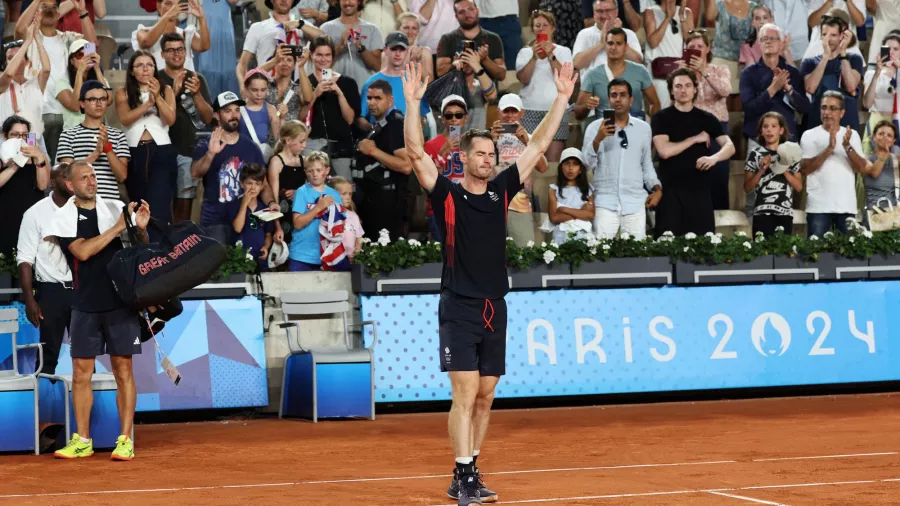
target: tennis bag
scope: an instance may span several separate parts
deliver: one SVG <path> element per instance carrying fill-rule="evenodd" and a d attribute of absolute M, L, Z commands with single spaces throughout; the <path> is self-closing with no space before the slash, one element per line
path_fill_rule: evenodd
<path fill-rule="evenodd" d="M 183 313 L 183 305 L 178 297 L 174 297 L 162 305 L 153 306 L 145 314 L 142 310 L 139 318 L 141 333 L 140 338 L 141 342 L 145 342 L 162 332 L 167 322 Z"/>
<path fill-rule="evenodd" d="M 118 251 L 106 267 L 118 295 L 129 307 L 140 310 L 151 306 L 164 305 L 175 297 L 208 281 L 226 259 L 226 248 L 216 240 L 206 235 L 199 226 L 189 221 L 170 226 L 151 218 L 149 225 L 161 233 L 161 240 L 143 245 L 137 238 L 137 231 L 126 208 L 125 213 L 126 227 L 133 246 Z"/>

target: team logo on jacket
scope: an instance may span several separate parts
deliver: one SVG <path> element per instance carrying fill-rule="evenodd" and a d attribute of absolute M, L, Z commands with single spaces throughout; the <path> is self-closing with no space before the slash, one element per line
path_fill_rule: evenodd
<path fill-rule="evenodd" d="M 488 191 L 488 194 L 491 200 L 495 202 L 499 200 L 499 198 L 498 194 L 492 191 Z"/>

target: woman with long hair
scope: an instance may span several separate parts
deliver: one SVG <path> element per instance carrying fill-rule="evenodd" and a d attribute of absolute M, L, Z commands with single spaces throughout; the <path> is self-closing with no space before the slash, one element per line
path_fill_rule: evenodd
<path fill-rule="evenodd" d="M 78 126 L 84 119 L 84 114 L 81 109 L 79 98 L 82 85 L 85 81 L 95 80 L 102 83 L 110 89 L 108 82 L 103 75 L 100 57 L 97 52 L 86 56 L 84 52 L 84 47 L 88 42 L 83 39 L 77 39 L 70 45 L 69 52 L 67 75 L 57 80 L 56 85 L 57 98 L 63 106 L 63 130 Z M 108 104 L 112 99 L 111 94 L 107 93 Z"/>
<path fill-rule="evenodd" d="M 881 42 L 881 47 L 888 47 L 888 55 L 882 57 L 880 52 L 874 68 L 870 67 L 864 76 L 865 90 L 863 101 L 863 106 L 869 110 L 869 119 L 866 125 L 863 138 L 863 149 L 867 154 L 874 152 L 874 127 L 882 121 L 891 119 L 895 106 L 900 100 L 900 92 L 898 92 L 898 76 L 900 76 L 900 35 L 893 33 L 887 35 Z"/>
<path fill-rule="evenodd" d="M 288 120 L 282 125 L 279 136 L 280 140 L 276 143 L 274 154 L 268 163 L 268 181 L 285 217 L 280 220 L 285 240 L 288 244 L 291 239 L 292 225 L 291 214 L 294 192 L 306 183 L 306 178 L 302 154 L 307 147 L 308 129 L 303 123 L 293 120 Z"/>
<path fill-rule="evenodd" d="M 537 38 L 530 44 L 519 51 L 516 61 L 517 78 L 523 86 L 519 94 L 525 109 L 525 115 L 522 120 L 522 125 L 532 134 L 549 110 L 556 96 L 556 90 L 545 85 L 553 80 L 555 72 L 560 70 L 563 63 L 572 61 L 572 53 L 567 47 L 555 44 L 556 19 L 552 13 L 538 10 L 533 12 L 529 22 Z M 569 133 L 568 111 L 566 112 L 546 154 L 547 162 L 558 162 Z"/>
<path fill-rule="evenodd" d="M 302 107 L 310 102 L 313 93 L 311 84 L 303 69 L 309 60 L 310 54 L 308 49 L 304 48 L 300 57 L 293 56 L 289 46 L 281 46 L 275 56 L 263 65 L 257 68 L 267 73 L 272 72 L 273 76 L 269 83 L 266 101 L 276 107 L 281 104 L 286 103 L 287 112 L 283 117 L 279 116 L 282 121 L 299 120 Z M 285 102 L 285 98 L 290 91 L 290 98 Z M 293 80 L 296 71 L 297 80 Z"/>
<path fill-rule="evenodd" d="M 117 114 L 125 130 L 126 139 L 131 152 L 125 184 L 129 200 L 133 202 L 143 200 L 150 205 L 155 218 L 167 223 L 171 221 L 171 208 L 175 190 L 177 171 L 177 153 L 171 143 L 168 131 L 175 121 L 175 95 L 170 87 L 159 82 L 155 58 L 150 52 L 141 50 L 134 53 L 128 63 L 125 87 L 116 91 L 115 100 Z M 157 232 L 151 229 L 151 239 L 155 238 Z"/>

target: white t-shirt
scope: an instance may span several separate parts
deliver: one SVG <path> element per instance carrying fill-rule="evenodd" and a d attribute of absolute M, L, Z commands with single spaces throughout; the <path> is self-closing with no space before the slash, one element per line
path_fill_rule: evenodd
<path fill-rule="evenodd" d="M 437 52 L 438 44 L 442 35 L 452 32 L 459 28 L 458 22 L 455 16 L 455 12 L 453 8 L 454 4 L 453 0 L 437 0 L 433 9 L 431 19 L 427 21 L 421 14 L 421 9 L 427 0 L 409 0 L 409 11 L 418 14 L 421 26 L 416 42 L 418 46 L 429 48 L 433 54 Z"/>
<path fill-rule="evenodd" d="M 61 78 L 67 78 L 68 58 L 68 46 L 64 45 L 64 41 L 57 37 L 43 37 L 43 44 L 51 65 L 50 76 L 44 91 L 44 96 L 43 113 L 50 114 L 62 114 L 63 107 L 56 97 L 56 81 Z"/>
<path fill-rule="evenodd" d="M 41 91 L 38 77 L 33 77 L 28 79 L 21 85 L 15 81 L 11 80 L 7 91 L 0 95 L 0 118 L 4 119 L 16 114 L 31 122 L 31 129 L 38 137 L 42 137 L 44 128 L 42 114 L 47 112 L 44 106 L 44 97 Z M 14 105 L 19 109 L 17 114 Z M 13 101 L 13 95 L 15 95 L 15 105 Z M 49 80 L 47 87 L 49 89 Z"/>
<path fill-rule="evenodd" d="M 821 34 L 820 27 L 817 23 L 817 26 L 813 27 L 810 36 L 810 43 L 803 55 L 804 59 L 822 54 Z M 826 0 L 808 0 L 808 12 L 807 16 L 819 9 L 826 3 Z M 849 14 L 848 0 L 833 0 L 831 8 L 841 9 Z M 862 12 L 865 17 L 867 14 L 865 0 L 851 0 L 858 10 Z M 856 32 L 856 26 L 851 19 L 849 30 L 855 34 Z M 858 47 L 849 49 L 858 52 Z M 794 55 L 795 59 L 798 56 Z"/>
<path fill-rule="evenodd" d="M 254 54 L 257 62 L 257 66 L 262 65 L 274 56 L 279 44 L 292 44 L 303 45 L 304 35 L 301 30 L 291 30 L 288 34 L 271 15 L 268 19 L 252 24 L 246 34 L 243 50 Z M 290 19 L 295 19 L 292 15 Z"/>
<path fill-rule="evenodd" d="M 843 138 L 846 133 L 846 127 L 841 127 L 837 133 L 837 145 L 835 149 L 818 170 L 807 177 L 807 196 L 806 213 L 817 213 L 857 214 L 857 203 L 855 185 L 855 174 L 851 167 L 847 152 L 842 146 Z M 805 132 L 801 138 L 802 155 L 804 159 L 816 157 L 829 146 L 830 135 L 821 125 Z M 862 146 L 859 134 L 853 129 L 850 143 L 854 150 L 862 157 Z"/>
<path fill-rule="evenodd" d="M 176 32 L 184 37 L 186 50 L 184 67 L 188 70 L 195 71 L 193 59 L 192 46 L 191 46 L 193 37 L 196 35 L 196 29 L 190 25 L 185 29 L 176 26 Z M 165 62 L 162 56 L 161 40 L 161 36 L 148 51 L 154 56 L 158 70 L 165 69 Z M 132 44 L 133 50 L 137 51 L 141 48 L 138 42 L 137 34 L 141 30 L 153 28 L 139 24 L 137 29 L 132 34 Z"/>
<path fill-rule="evenodd" d="M 552 67 L 548 58 L 536 60 L 534 71 L 528 85 L 523 86 L 519 94 L 526 110 L 548 111 L 557 95 L 557 91 L 554 83 L 554 75 Z M 532 47 L 525 47 L 519 51 L 516 61 L 516 70 L 520 71 L 532 59 L 533 51 Z M 554 55 L 561 64 L 572 61 L 572 54 L 569 48 L 556 44 L 554 51 Z"/>
<path fill-rule="evenodd" d="M 589 49 L 595 45 L 601 42 L 601 31 L 596 25 L 579 31 L 573 46 L 573 53 L 575 57 L 580 53 Z M 631 29 L 623 28 L 626 33 L 626 44 L 640 55 L 643 56 L 640 42 L 636 34 Z M 605 49 L 602 49 L 588 67 L 580 70 L 582 75 L 594 68 L 607 62 L 608 58 Z"/>
<path fill-rule="evenodd" d="M 898 92 L 895 85 L 890 93 L 888 91 L 892 89 L 890 81 L 893 77 L 897 76 L 897 71 L 891 72 L 887 70 L 881 73 L 878 80 L 875 84 L 875 95 L 873 105 L 869 110 L 871 112 L 879 112 L 888 114 L 892 114 L 895 97 Z M 871 84 L 875 74 L 875 68 L 870 68 L 866 73 L 864 77 L 865 88 L 867 91 Z"/>
<path fill-rule="evenodd" d="M 519 6 L 517 0 L 475 0 L 475 3 L 479 10 L 479 18 L 494 18 L 511 15 L 518 16 L 519 10 Z"/>

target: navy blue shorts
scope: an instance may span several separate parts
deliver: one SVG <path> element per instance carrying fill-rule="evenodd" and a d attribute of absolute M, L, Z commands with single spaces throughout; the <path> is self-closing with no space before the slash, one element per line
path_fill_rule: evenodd
<path fill-rule="evenodd" d="M 501 376 L 505 374 L 505 363 L 507 316 L 507 308 L 505 299 L 480 299 L 464 297 L 445 290 L 441 292 L 439 307 L 439 339 L 440 343 L 439 358 L 442 372 L 453 371 L 479 371 L 481 376 Z"/>
<path fill-rule="evenodd" d="M 137 311 L 129 309 L 119 309 L 107 312 L 97 313 L 86 313 L 73 309 L 69 329 L 71 344 L 71 358 L 92 358 L 103 355 L 118 356 L 129 356 L 141 353 L 140 329 Z"/>

